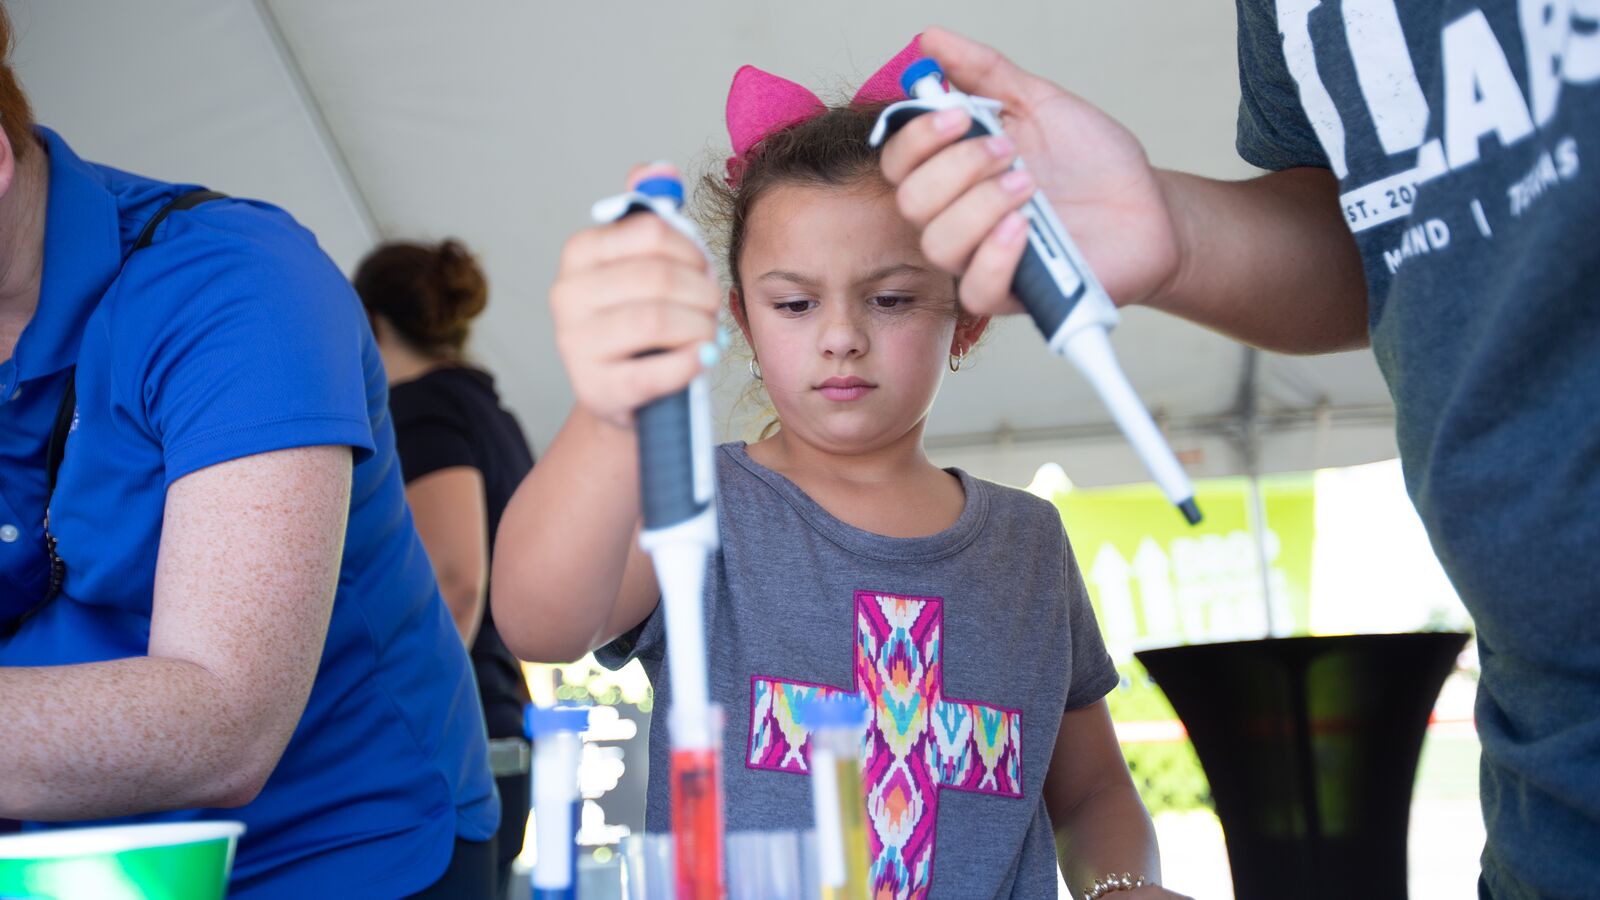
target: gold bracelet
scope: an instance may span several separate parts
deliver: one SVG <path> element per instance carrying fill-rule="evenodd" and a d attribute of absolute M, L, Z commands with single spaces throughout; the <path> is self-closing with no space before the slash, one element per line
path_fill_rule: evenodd
<path fill-rule="evenodd" d="M 1129 891 L 1153 883 L 1146 880 L 1144 876 L 1135 876 L 1129 873 L 1108 875 L 1098 880 L 1085 891 L 1083 900 L 1098 900 L 1108 894 L 1115 892 Z"/>

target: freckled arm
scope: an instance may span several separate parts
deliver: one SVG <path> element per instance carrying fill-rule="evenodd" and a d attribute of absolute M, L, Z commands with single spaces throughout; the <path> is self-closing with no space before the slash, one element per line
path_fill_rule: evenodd
<path fill-rule="evenodd" d="M 351 451 L 346 447 L 312 447 L 271 452 L 226 462 L 186 475 L 168 488 L 156 574 L 148 656 L 81 665 L 0 669 L 0 816 L 39 820 L 72 820 L 192 807 L 244 805 L 254 799 L 276 765 L 304 710 L 322 653 L 341 561 L 351 486 Z"/>

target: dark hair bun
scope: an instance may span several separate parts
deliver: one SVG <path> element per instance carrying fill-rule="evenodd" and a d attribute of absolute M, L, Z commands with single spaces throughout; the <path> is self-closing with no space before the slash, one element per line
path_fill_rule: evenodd
<path fill-rule="evenodd" d="M 487 304 L 488 286 L 485 277 L 474 258 L 460 242 L 449 238 L 440 244 L 435 254 L 438 277 L 436 307 L 441 328 L 463 327 L 485 310 Z"/>
<path fill-rule="evenodd" d="M 359 266 L 353 282 L 370 316 L 382 316 L 396 331 L 420 351 L 441 355 L 458 355 L 463 349 L 473 320 L 485 310 L 488 297 L 488 282 L 471 253 L 460 242 L 449 238 L 436 246 L 397 242 L 386 243 L 372 250 Z"/>

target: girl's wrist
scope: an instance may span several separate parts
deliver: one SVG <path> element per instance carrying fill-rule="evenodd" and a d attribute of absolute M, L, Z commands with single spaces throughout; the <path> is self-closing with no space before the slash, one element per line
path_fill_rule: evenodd
<path fill-rule="evenodd" d="M 1085 887 L 1082 895 L 1085 900 L 1100 900 L 1108 895 L 1121 892 L 1133 891 L 1138 888 L 1153 884 L 1142 875 L 1134 875 L 1126 872 L 1119 874 L 1109 874 L 1098 879 L 1092 884 Z"/>
<path fill-rule="evenodd" d="M 624 421 L 619 421 L 598 412 L 580 401 L 573 406 L 575 413 L 581 420 L 590 436 L 602 440 L 615 440 L 625 436 L 631 441 L 635 433 L 631 415 Z"/>

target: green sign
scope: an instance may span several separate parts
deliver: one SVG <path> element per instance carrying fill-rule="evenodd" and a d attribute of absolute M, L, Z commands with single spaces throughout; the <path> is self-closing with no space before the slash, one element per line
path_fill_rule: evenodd
<path fill-rule="evenodd" d="M 1259 545 L 1251 527 L 1249 482 L 1243 479 L 1218 479 L 1197 483 L 1197 499 L 1206 517 L 1199 526 L 1189 527 L 1153 485 L 1073 490 L 1054 495 L 1104 635 L 1123 680 L 1107 699 L 1131 773 L 1152 814 L 1210 807 L 1209 787 L 1192 748 L 1164 696 L 1132 655 L 1135 650 L 1189 643 L 1262 638 L 1268 634 Z M 1309 475 L 1267 478 L 1260 483 L 1266 512 L 1265 550 L 1271 589 L 1274 631 L 1279 635 L 1309 631 L 1312 546 L 1315 532 L 1313 478 Z"/>
<path fill-rule="evenodd" d="M 1198 483 L 1196 496 L 1206 518 L 1197 526 L 1189 527 L 1155 487 L 1149 485 L 1068 491 L 1055 496 L 1109 648 L 1120 663 L 1139 648 L 1267 637 L 1267 609 L 1257 540 L 1250 527 L 1250 487 L 1245 479 L 1217 479 Z M 1264 478 L 1261 486 L 1266 512 L 1265 552 L 1267 557 L 1274 631 L 1278 636 L 1309 631 L 1311 566 L 1314 531 L 1314 489 L 1311 475 Z"/>

